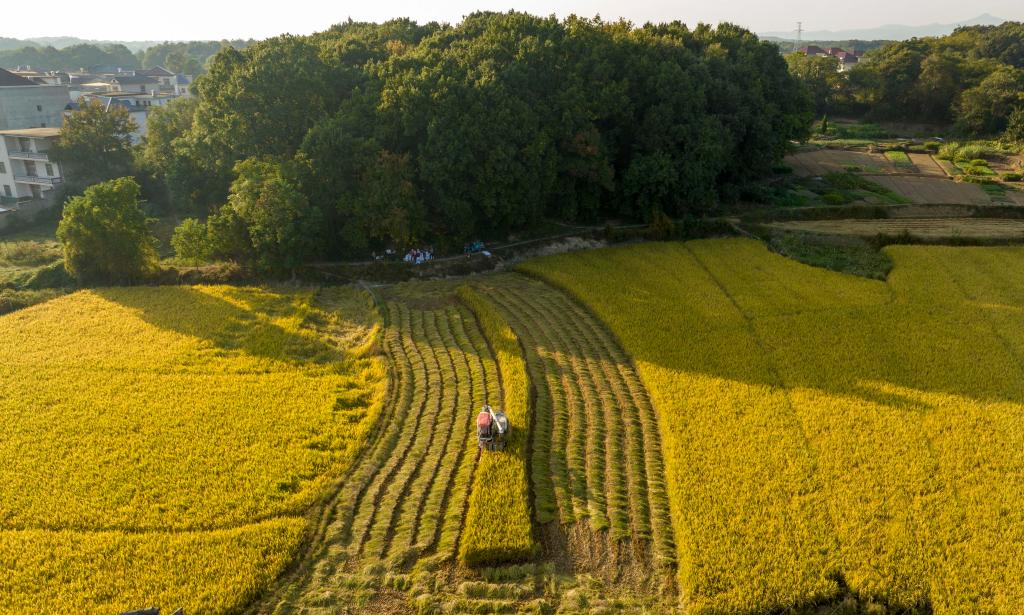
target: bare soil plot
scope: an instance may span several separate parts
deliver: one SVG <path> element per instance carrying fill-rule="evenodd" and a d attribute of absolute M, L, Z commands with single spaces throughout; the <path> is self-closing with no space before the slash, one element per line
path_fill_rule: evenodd
<path fill-rule="evenodd" d="M 909 153 L 908 155 L 911 161 L 917 168 L 921 175 L 932 177 L 937 177 L 944 178 L 949 176 L 944 169 L 934 160 L 930 154 L 916 153 Z"/>
<path fill-rule="evenodd" d="M 871 180 L 894 192 L 906 198 L 915 204 L 962 205 L 991 205 L 991 199 L 978 185 L 966 183 L 958 183 L 950 180 L 936 177 L 878 176 L 872 176 Z"/>
<path fill-rule="evenodd" d="M 864 152 L 842 150 L 822 149 L 822 150 L 802 152 L 786 157 L 785 162 L 794 168 L 795 173 L 800 176 L 821 176 L 835 172 L 845 172 L 850 167 L 859 167 L 863 172 L 884 173 L 892 173 L 896 172 L 894 165 L 881 154 Z"/>
<path fill-rule="evenodd" d="M 1024 206 L 1024 191 L 1011 190 L 1006 193 L 1007 198 L 1015 204 L 1015 205 Z"/>
<path fill-rule="evenodd" d="M 920 218 L 916 219 L 862 219 L 774 222 L 766 226 L 783 230 L 826 234 L 871 237 L 881 234 L 888 235 L 897 235 L 908 233 L 915 237 L 927 239 L 937 239 L 960 238 L 1001 240 L 1016 239 L 1024 240 L 1024 220 L 1005 219 L 937 218 Z"/>

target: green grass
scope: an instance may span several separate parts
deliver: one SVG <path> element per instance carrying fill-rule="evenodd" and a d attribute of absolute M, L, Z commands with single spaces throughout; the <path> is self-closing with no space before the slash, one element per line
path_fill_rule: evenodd
<path fill-rule="evenodd" d="M 819 237 L 793 233 L 788 233 L 780 236 L 773 237 L 770 242 L 772 248 L 783 255 L 808 265 L 873 279 L 885 280 L 893 266 L 892 260 L 887 254 L 861 239 L 840 239 L 828 237 Z"/>
<path fill-rule="evenodd" d="M 914 164 L 906 153 L 902 151 L 886 151 L 884 154 L 887 159 L 894 164 L 897 168 L 906 169 L 914 168 Z"/>

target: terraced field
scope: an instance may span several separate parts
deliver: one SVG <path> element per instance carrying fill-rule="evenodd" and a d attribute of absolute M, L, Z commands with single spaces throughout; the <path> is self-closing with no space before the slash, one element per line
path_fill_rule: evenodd
<path fill-rule="evenodd" d="M 541 282 L 514 273 L 485 279 L 476 286 L 499 306 L 523 343 L 531 382 L 535 388 L 535 423 L 531 443 L 532 481 L 537 522 L 550 525 L 547 533 L 563 531 L 563 525 L 587 520 L 590 528 L 599 531 L 584 548 L 579 530 L 566 532 L 565 540 L 579 567 L 604 567 L 624 573 L 639 566 L 649 575 L 651 568 L 670 568 L 675 561 L 657 422 L 649 398 L 629 360 L 604 327 L 565 294 Z M 560 540 L 549 535 L 549 542 Z"/>

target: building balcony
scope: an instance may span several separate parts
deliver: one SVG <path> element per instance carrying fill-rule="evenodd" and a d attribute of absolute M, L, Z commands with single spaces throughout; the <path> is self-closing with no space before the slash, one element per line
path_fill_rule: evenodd
<path fill-rule="evenodd" d="M 17 183 L 30 184 L 51 187 L 62 183 L 64 178 L 58 177 L 52 177 L 32 175 L 22 175 L 14 174 L 14 181 Z"/>
<path fill-rule="evenodd" d="M 8 154 L 11 159 L 15 159 L 39 161 L 49 162 L 48 154 L 44 152 L 18 151 L 9 149 Z"/>

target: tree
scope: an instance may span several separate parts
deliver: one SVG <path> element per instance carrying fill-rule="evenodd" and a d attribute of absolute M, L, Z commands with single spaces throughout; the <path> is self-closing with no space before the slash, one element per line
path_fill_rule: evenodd
<path fill-rule="evenodd" d="M 813 102 L 816 114 L 824 114 L 835 109 L 835 104 L 839 101 L 845 82 L 843 75 L 838 72 L 839 66 L 839 60 L 831 56 L 810 56 L 797 52 L 785 56 L 789 71 L 806 89 Z"/>
<path fill-rule="evenodd" d="M 250 159 L 237 164 L 235 170 L 237 177 L 232 186 L 228 202 L 208 223 L 209 238 L 216 256 L 233 258 L 250 262 L 265 270 L 279 272 L 294 269 L 314 256 L 318 249 L 321 220 L 320 211 L 311 206 L 281 164 L 270 160 Z"/>
<path fill-rule="evenodd" d="M 963 92 L 956 106 L 958 125 L 964 130 L 971 133 L 992 135 L 1000 133 L 1006 129 L 1010 112 L 1024 103 L 1024 70 L 1007 66 L 1003 66 L 990 74 L 977 86 Z"/>
<path fill-rule="evenodd" d="M 148 228 L 146 219 L 139 205 L 139 186 L 133 178 L 125 177 L 100 183 L 87 188 L 83 194 L 69 199 L 65 206 L 56 236 L 63 246 L 65 269 L 81 282 L 123 283 L 136 281 L 154 268 L 157 258 L 154 238 Z"/>
<path fill-rule="evenodd" d="M 176 49 L 166 54 L 163 66 L 172 72 L 178 74 L 197 75 L 202 72 L 202 64 L 195 58 L 189 55 L 183 49 Z"/>
<path fill-rule="evenodd" d="M 132 169 L 131 133 L 138 128 L 124 107 L 115 106 L 108 108 L 98 102 L 82 104 L 82 108 L 66 119 L 50 155 L 61 165 L 68 183 L 68 189 L 72 194 L 81 192 L 86 186 L 130 174 Z"/>
<path fill-rule="evenodd" d="M 178 259 L 192 260 L 197 267 L 199 262 L 208 259 L 210 251 L 210 244 L 208 237 L 206 225 L 194 218 L 187 218 L 175 229 L 170 242 Z"/>
<path fill-rule="evenodd" d="M 198 167 L 192 154 L 188 134 L 191 129 L 197 102 L 193 97 L 175 99 L 162 106 L 153 108 L 147 119 L 147 134 L 135 151 L 138 169 L 155 178 L 164 188 L 161 194 L 149 195 L 159 201 L 166 203 L 172 212 L 207 215 L 204 206 L 206 190 L 216 192 L 216 188 L 211 188 L 209 174 Z"/>
<path fill-rule="evenodd" d="M 1008 121 L 1007 128 L 1003 136 L 1004 140 L 1017 143 L 1024 144 L 1024 105 L 1014 109 L 1009 116 Z"/>

